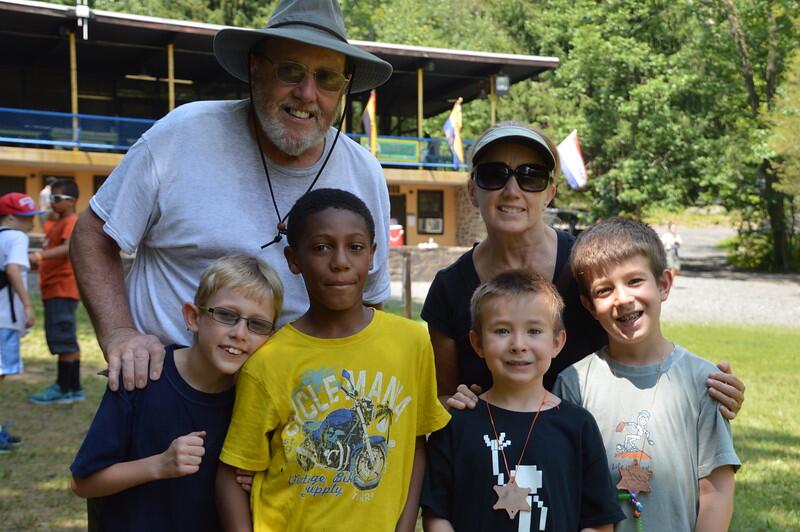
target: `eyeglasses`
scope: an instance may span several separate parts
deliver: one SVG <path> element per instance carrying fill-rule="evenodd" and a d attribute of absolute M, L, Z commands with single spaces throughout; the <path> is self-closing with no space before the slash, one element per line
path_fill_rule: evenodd
<path fill-rule="evenodd" d="M 73 200 L 77 199 L 73 196 L 69 195 L 54 194 L 50 196 L 53 203 L 57 203 L 64 200 Z"/>
<path fill-rule="evenodd" d="M 240 320 L 244 320 L 247 325 L 247 329 L 252 333 L 265 336 L 270 334 L 273 330 L 273 323 L 266 320 L 255 318 L 249 318 L 242 316 L 231 310 L 219 307 L 209 308 L 211 307 L 198 307 L 202 310 L 209 312 L 213 320 L 232 327 L 236 325 Z"/>
<path fill-rule="evenodd" d="M 307 75 L 311 72 L 318 87 L 323 90 L 333 92 L 341 90 L 350 79 L 350 76 L 346 76 L 339 72 L 324 68 L 318 69 L 312 72 L 306 65 L 300 63 L 289 61 L 285 61 L 275 62 L 265 55 L 258 54 L 273 65 L 277 79 L 284 83 L 291 85 L 297 85 L 304 81 Z"/>
<path fill-rule="evenodd" d="M 499 190 L 504 188 L 509 178 L 515 176 L 520 189 L 527 192 L 540 192 L 546 189 L 550 182 L 551 177 L 550 170 L 543 165 L 531 164 L 523 164 L 514 169 L 502 162 L 489 162 L 476 165 L 473 170 L 473 176 L 478 187 L 487 190 Z"/>

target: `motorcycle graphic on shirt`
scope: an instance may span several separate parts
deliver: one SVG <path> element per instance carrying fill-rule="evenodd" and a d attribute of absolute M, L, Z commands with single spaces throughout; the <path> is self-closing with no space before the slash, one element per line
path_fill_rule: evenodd
<path fill-rule="evenodd" d="M 339 388 L 352 402 L 351 407 L 338 409 L 331 412 L 321 421 L 305 421 L 302 425 L 304 439 L 295 450 L 298 464 L 305 472 L 317 466 L 349 474 L 354 486 L 360 490 L 371 490 L 379 484 L 384 471 L 388 454 L 389 430 L 394 413 L 387 403 L 378 404 L 360 395 L 347 370 L 342 370 Z M 387 435 L 369 435 L 369 429 L 374 425 Z"/>

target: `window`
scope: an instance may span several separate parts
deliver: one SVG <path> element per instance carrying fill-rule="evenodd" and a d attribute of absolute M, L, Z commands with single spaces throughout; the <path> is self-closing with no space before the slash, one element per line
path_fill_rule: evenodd
<path fill-rule="evenodd" d="M 108 176 L 104 175 L 95 175 L 93 178 L 93 183 L 94 193 L 98 193 L 97 192 L 102 185 L 104 183 Z"/>
<path fill-rule="evenodd" d="M 420 234 L 443 234 L 443 191 L 423 190 L 418 190 L 417 223 L 417 232 Z"/>
<path fill-rule="evenodd" d="M 0 195 L 4 195 L 13 192 L 26 193 L 26 177 L 8 176 L 0 176 Z"/>

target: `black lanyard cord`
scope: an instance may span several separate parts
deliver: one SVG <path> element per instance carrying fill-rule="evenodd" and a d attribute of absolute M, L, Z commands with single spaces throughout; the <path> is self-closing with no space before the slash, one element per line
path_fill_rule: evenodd
<path fill-rule="evenodd" d="M 261 246 L 261 250 L 279 242 L 286 233 L 285 221 L 289 213 L 281 216 L 274 193 L 264 153 L 261 147 L 261 126 L 254 101 L 252 83 L 249 76 L 249 68 L 248 71 L 248 85 L 250 97 L 250 103 L 253 116 L 254 126 L 258 152 L 261 160 L 274 209 L 278 218 L 277 229 L 277 233 L 272 240 Z M 339 138 L 344 120 L 351 106 L 351 91 L 352 83 L 348 83 L 348 87 L 344 107 L 333 142 L 319 170 L 303 195 L 311 191 L 317 182 L 329 159 Z M 351 82 L 355 72 L 354 65 L 351 74 Z"/>

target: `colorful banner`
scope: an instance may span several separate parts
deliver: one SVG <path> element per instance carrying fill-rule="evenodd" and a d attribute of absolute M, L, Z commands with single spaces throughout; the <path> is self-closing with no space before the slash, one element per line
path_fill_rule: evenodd
<path fill-rule="evenodd" d="M 461 136 L 462 122 L 462 110 L 461 106 L 463 99 L 459 96 L 448 118 L 443 127 L 444 132 L 453 155 L 453 167 L 457 168 L 464 163 L 464 150 Z"/>
<path fill-rule="evenodd" d="M 580 147 L 577 131 L 573 130 L 558 146 L 557 150 L 559 155 L 561 170 L 566 177 L 571 188 L 576 189 L 583 188 L 587 183 L 588 177 Z"/>
<path fill-rule="evenodd" d="M 370 151 L 375 156 L 377 152 L 377 133 L 376 110 L 376 91 L 372 90 L 368 101 L 364 109 L 362 116 L 362 122 L 365 134 L 369 140 Z"/>

